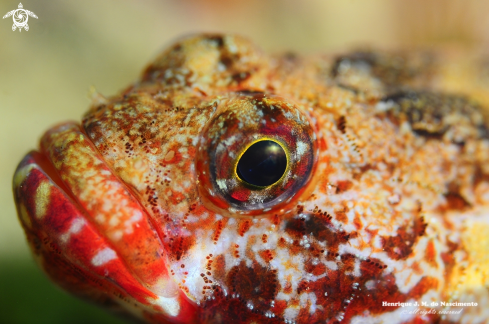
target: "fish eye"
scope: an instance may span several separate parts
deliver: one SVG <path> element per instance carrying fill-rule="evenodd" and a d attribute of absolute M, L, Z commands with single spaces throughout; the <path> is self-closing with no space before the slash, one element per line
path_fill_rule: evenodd
<path fill-rule="evenodd" d="M 288 157 L 282 145 L 276 141 L 267 139 L 255 142 L 250 145 L 239 158 L 236 167 L 236 174 L 238 178 L 246 183 L 259 188 L 267 187 L 276 183 L 284 176 L 288 165 Z"/>
<path fill-rule="evenodd" d="M 244 93 L 240 92 L 220 99 L 213 116 L 206 122 L 198 141 L 198 150 L 195 165 L 200 197 L 207 207 L 223 214 L 233 215 L 237 217 L 256 216 L 264 216 L 291 208 L 306 190 L 318 155 L 315 133 L 305 109 L 287 99 L 264 93 Z"/>

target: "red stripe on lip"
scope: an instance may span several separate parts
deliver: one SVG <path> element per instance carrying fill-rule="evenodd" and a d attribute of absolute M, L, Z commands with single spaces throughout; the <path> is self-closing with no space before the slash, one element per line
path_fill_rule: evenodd
<path fill-rule="evenodd" d="M 121 298 L 134 298 L 139 304 L 150 306 L 148 298 L 157 298 L 157 296 L 142 286 L 127 269 L 119 258 L 109 259 L 101 267 L 93 264 L 94 259 L 101 250 L 112 249 L 110 244 L 97 230 L 94 225 L 88 220 L 76 202 L 47 175 L 44 170 L 46 162 L 38 152 L 30 152 L 22 161 L 17 168 L 14 178 L 14 196 L 19 216 L 32 251 L 40 265 L 52 279 L 62 287 L 76 295 L 104 303 Z M 37 165 L 38 161 L 42 161 L 43 166 Z M 109 274 L 111 279 L 107 280 Z"/>

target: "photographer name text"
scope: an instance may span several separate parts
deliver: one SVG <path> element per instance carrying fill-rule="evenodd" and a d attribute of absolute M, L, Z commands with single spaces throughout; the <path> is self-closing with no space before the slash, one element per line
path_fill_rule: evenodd
<path fill-rule="evenodd" d="M 454 306 L 459 307 L 469 307 L 478 306 L 478 302 L 470 302 L 466 303 L 460 302 L 442 302 L 444 301 L 436 302 L 419 302 L 421 303 L 415 302 L 389 302 L 383 301 L 381 306 L 394 307 L 435 307 L 439 306 L 444 307 L 450 307 Z"/>

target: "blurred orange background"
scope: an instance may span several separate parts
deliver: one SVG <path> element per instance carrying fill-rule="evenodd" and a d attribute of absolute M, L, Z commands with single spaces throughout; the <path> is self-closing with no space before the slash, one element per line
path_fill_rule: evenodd
<path fill-rule="evenodd" d="M 66 120 L 79 120 L 88 106 L 88 93 L 91 85 L 104 95 L 112 95 L 135 80 L 144 66 L 164 47 L 182 35 L 204 31 L 242 34 L 252 39 L 268 52 L 292 51 L 302 53 L 337 51 L 360 46 L 388 48 L 435 47 L 451 44 L 469 48 L 475 47 L 489 49 L 489 1 L 475 0 L 276 0 L 158 0 L 135 1 L 123 0 L 86 1 L 64 0 L 33 0 L 23 2 L 24 8 L 34 12 L 39 18 L 29 18 L 30 31 L 12 32 L 12 17 L 0 20 L 0 207 L 0 306 L 0 323 L 50 323 L 119 322 L 54 289 L 33 265 L 20 227 L 17 222 L 11 189 L 11 179 L 16 166 L 25 153 L 36 147 L 39 137 L 51 125 Z M 18 8 L 18 1 L 3 0 L 0 4 L 0 15 Z"/>

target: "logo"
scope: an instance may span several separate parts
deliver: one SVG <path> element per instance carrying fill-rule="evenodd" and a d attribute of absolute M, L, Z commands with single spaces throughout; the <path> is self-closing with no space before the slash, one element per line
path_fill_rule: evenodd
<path fill-rule="evenodd" d="M 28 16 L 38 19 L 38 17 L 32 12 L 28 10 L 23 9 L 23 5 L 19 2 L 18 9 L 13 10 L 4 15 L 3 18 L 4 19 L 8 17 L 13 16 L 13 21 L 12 30 L 14 31 L 18 28 L 20 33 L 23 27 L 27 32 L 29 29 L 29 27 L 27 23 L 28 21 Z"/>

